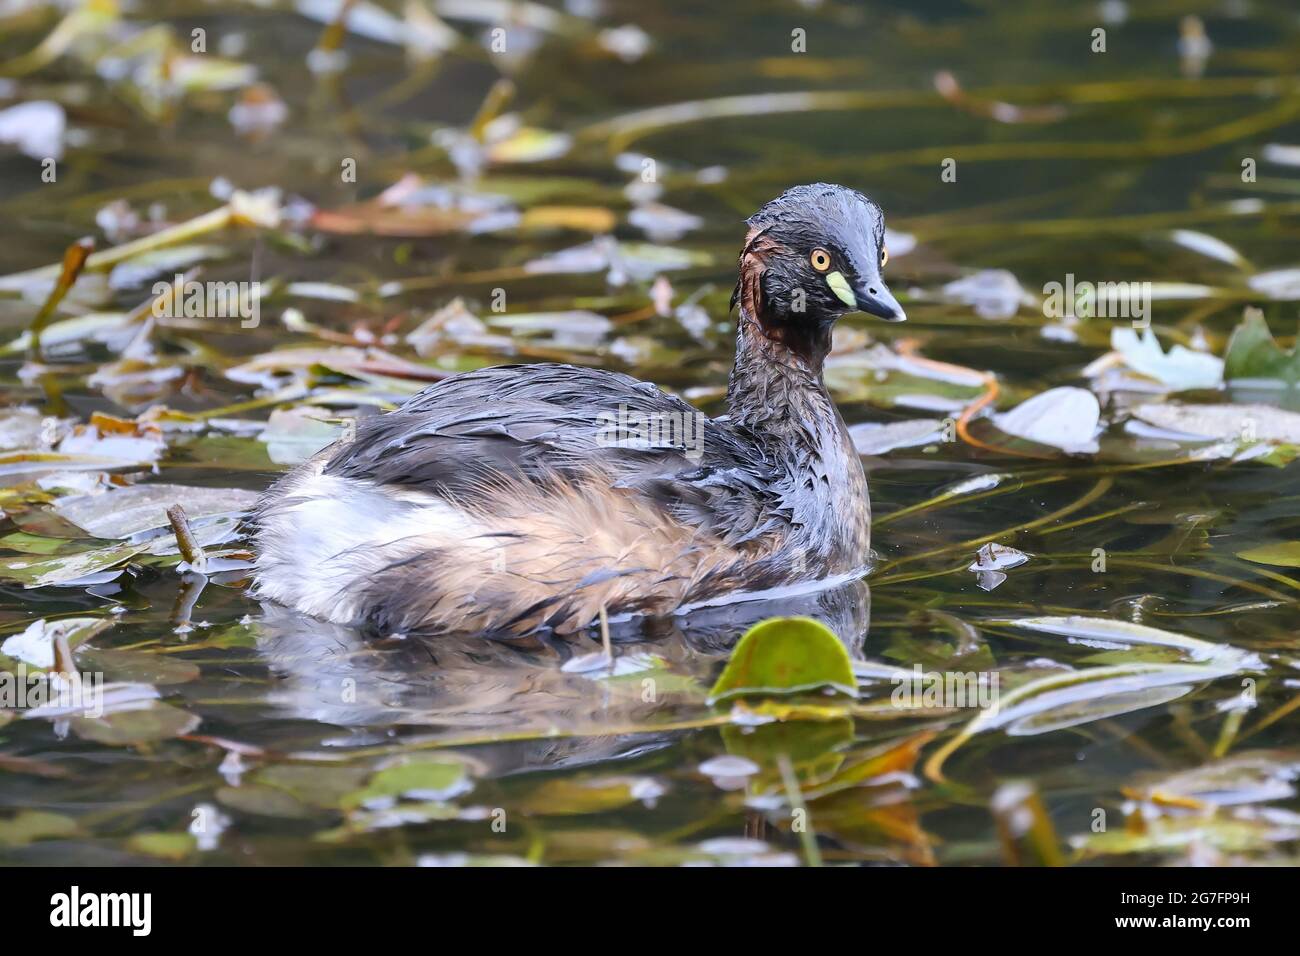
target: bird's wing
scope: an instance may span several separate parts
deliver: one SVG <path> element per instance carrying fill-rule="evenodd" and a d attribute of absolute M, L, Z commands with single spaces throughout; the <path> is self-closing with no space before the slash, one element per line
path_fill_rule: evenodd
<path fill-rule="evenodd" d="M 339 447 L 325 467 L 325 473 L 415 489 L 469 501 L 502 479 L 539 482 L 590 480 L 594 472 L 607 478 L 613 486 L 639 493 L 684 523 L 716 534 L 733 545 L 753 538 L 781 523 L 781 470 L 758 439 L 724 420 L 709 419 L 685 402 L 626 375 L 560 364 L 495 367 L 456 376 L 424 389 L 396 411 L 360 422 L 354 440 Z"/>

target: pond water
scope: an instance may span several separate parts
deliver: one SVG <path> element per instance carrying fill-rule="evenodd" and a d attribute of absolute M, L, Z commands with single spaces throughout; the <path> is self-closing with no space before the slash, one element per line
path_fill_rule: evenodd
<path fill-rule="evenodd" d="M 1296 334 L 1300 221 L 1300 19 L 1291 3 L 628 3 L 357 3 L 342 27 L 335 2 L 65 4 L 0 1 L 0 281 L 0 508 L 0 665 L 9 678 L 65 659 L 108 682 L 103 717 L 0 710 L 0 862 L 31 864 L 779 863 L 1293 863 L 1300 838 L 1297 637 L 1300 578 Z M 508 361 L 559 360 L 629 372 L 720 412 L 734 330 L 728 306 L 745 216 L 790 185 L 818 179 L 859 187 L 883 205 L 891 232 L 887 279 L 909 312 L 902 326 L 850 315 L 841 325 L 826 377 L 863 450 L 874 502 L 876 565 L 862 584 L 704 610 L 639 629 L 615 624 L 617 666 L 602 665 L 596 629 L 570 647 L 519 649 L 473 637 L 374 641 L 252 601 L 234 515 L 291 463 L 445 374 Z M 792 612 L 825 619 L 854 652 L 858 694 L 709 703 L 709 690 L 746 626 Z M 155 282 L 262 282 L 256 307 L 154 314 Z M 899 695 L 918 667 L 1001 695 L 997 711 Z M 54 290 L 64 250 L 89 235 L 99 249 L 45 321 L 39 361 L 23 337 Z M 213 561 L 205 578 L 182 565 L 161 509 L 181 503 Z M 1128 283 L 1112 301 L 1077 295 L 1091 283 Z M 1017 833 L 1018 807 L 1051 826 Z M 1055 311 L 1052 282 L 1076 291 Z"/>

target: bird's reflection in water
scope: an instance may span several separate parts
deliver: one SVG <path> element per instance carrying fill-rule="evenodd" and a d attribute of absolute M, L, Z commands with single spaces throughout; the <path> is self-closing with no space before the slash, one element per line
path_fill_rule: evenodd
<path fill-rule="evenodd" d="M 668 618 L 615 621 L 609 625 L 619 665 L 612 677 L 607 665 L 584 666 L 580 657 L 600 650 L 598 631 L 571 642 L 519 647 L 467 636 L 373 640 L 350 628 L 329 624 L 274 605 L 264 605 L 258 639 L 259 652 L 278 679 L 269 699 L 290 716 L 352 730 L 357 744 L 374 741 L 374 734 L 398 727 L 457 740 L 488 740 L 556 729 L 582 735 L 493 746 L 488 762 L 495 774 L 582 765 L 632 757 L 667 744 L 671 737 L 642 726 L 701 715 L 701 691 L 682 693 L 683 676 L 707 691 L 721 661 L 750 626 L 769 617 L 801 615 L 821 620 L 839 636 L 854 657 L 859 656 L 869 624 L 870 592 L 866 582 L 857 580 L 809 593 L 757 595 L 695 609 Z M 346 746 L 350 741 L 331 734 L 331 743 Z"/>

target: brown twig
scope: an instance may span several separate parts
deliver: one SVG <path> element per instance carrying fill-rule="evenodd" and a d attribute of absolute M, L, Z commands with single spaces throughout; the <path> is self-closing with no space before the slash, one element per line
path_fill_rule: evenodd
<path fill-rule="evenodd" d="M 168 509 L 166 513 L 181 553 L 185 561 L 196 571 L 201 573 L 206 562 L 206 554 L 194 536 L 187 517 L 182 507 L 178 504 Z"/>

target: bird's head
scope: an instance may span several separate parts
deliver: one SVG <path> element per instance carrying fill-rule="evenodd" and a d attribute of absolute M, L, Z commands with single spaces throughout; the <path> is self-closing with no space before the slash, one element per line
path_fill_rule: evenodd
<path fill-rule="evenodd" d="M 839 185 L 818 183 L 793 187 L 765 205 L 746 221 L 750 227 L 740 258 L 740 276 L 732 301 L 758 322 L 765 336 L 802 353 L 806 351 L 819 362 L 829 347 L 831 326 L 844 314 L 859 311 L 894 322 L 904 321 L 905 313 L 884 282 L 881 273 L 889 258 L 884 241 L 884 218 L 879 206 L 861 193 Z"/>

